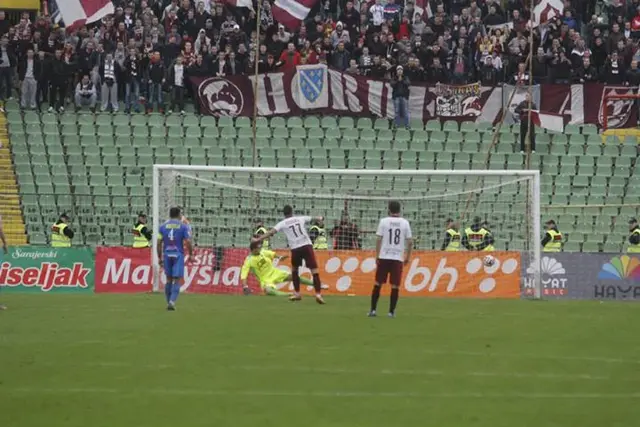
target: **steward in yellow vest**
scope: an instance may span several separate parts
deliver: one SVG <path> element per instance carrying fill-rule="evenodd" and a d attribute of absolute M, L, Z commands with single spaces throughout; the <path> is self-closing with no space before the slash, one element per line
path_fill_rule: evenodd
<path fill-rule="evenodd" d="M 546 232 L 544 237 L 541 243 L 542 244 L 543 252 L 560 252 L 562 248 L 562 244 L 563 236 L 561 232 L 559 232 L 556 224 L 554 220 L 550 220 L 545 223 Z"/>
<path fill-rule="evenodd" d="M 494 240 L 491 232 L 488 228 L 487 224 L 482 222 L 481 218 L 475 217 L 472 225 L 465 229 L 462 239 L 462 246 L 471 251 L 494 251 Z"/>
<path fill-rule="evenodd" d="M 147 215 L 141 212 L 138 215 L 137 221 L 132 229 L 133 239 L 132 248 L 148 248 L 151 246 L 152 232 L 148 229 L 147 224 Z"/>
<path fill-rule="evenodd" d="M 630 232 L 629 241 L 629 246 L 627 252 L 630 253 L 640 254 L 640 226 L 638 223 L 637 219 L 633 218 L 629 222 L 629 228 Z"/>
<path fill-rule="evenodd" d="M 256 219 L 255 222 L 255 230 L 252 237 L 256 238 L 268 233 L 269 230 L 265 227 L 263 221 L 260 219 Z M 265 239 L 262 243 L 262 249 L 268 250 L 270 246 L 270 242 L 269 239 Z"/>
<path fill-rule="evenodd" d="M 460 251 L 461 247 L 461 236 L 458 225 L 452 219 L 448 219 L 446 225 L 445 235 L 441 250 L 444 251 Z"/>
<path fill-rule="evenodd" d="M 71 247 L 71 240 L 74 236 L 74 232 L 68 225 L 69 221 L 69 217 L 66 213 L 62 213 L 57 221 L 52 225 L 51 230 L 51 247 L 58 248 L 67 248 Z"/>
<path fill-rule="evenodd" d="M 328 242 L 326 230 L 323 221 L 316 221 L 316 223 L 309 228 L 309 235 L 311 240 L 313 244 L 313 249 L 322 250 L 328 250 Z"/>

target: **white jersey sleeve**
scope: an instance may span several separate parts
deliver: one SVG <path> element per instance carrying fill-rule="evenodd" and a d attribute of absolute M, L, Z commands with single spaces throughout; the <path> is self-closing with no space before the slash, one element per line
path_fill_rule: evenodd
<path fill-rule="evenodd" d="M 307 232 L 306 224 L 311 221 L 311 217 L 307 216 L 296 216 L 294 217 L 287 218 L 277 224 L 274 228 L 278 232 L 283 232 L 287 239 L 289 248 L 294 249 L 313 244 Z"/>
<path fill-rule="evenodd" d="M 412 239 L 412 234 L 410 224 L 406 219 L 399 217 L 387 217 L 380 220 L 377 232 L 377 236 L 381 237 L 382 241 L 379 256 L 380 259 L 386 259 L 391 260 L 404 261 L 407 239 Z"/>

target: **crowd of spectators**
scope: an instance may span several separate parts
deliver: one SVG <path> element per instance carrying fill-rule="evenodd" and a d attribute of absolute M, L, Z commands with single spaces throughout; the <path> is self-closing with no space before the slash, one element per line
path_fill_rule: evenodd
<path fill-rule="evenodd" d="M 564 15 L 531 32 L 529 0 L 429 0 L 434 15 L 428 18 L 416 13 L 411 0 L 377 0 L 357 2 L 350 0 L 320 0 L 298 30 L 290 31 L 274 20 L 270 0 L 262 0 L 259 17 L 249 8 L 232 7 L 217 0 L 115 0 L 116 13 L 99 22 L 71 31 L 58 26 L 48 16 L 23 13 L 18 22 L 11 22 L 0 10 L 0 102 L 19 92 L 22 109 L 63 110 L 71 101 L 77 107 L 117 111 L 121 102 L 127 110 L 183 110 L 185 99 L 191 97 L 188 76 L 227 76 L 254 73 L 256 65 L 260 73 L 291 69 L 297 65 L 322 63 L 347 73 L 381 79 L 397 78 L 397 70 L 402 66 L 404 79 L 410 82 L 447 83 L 461 84 L 479 81 L 486 85 L 495 85 L 505 82 L 529 82 L 529 66 L 526 62 L 533 37 L 533 80 L 539 83 L 601 82 L 639 85 L 640 0 L 609 0 L 607 8 L 601 8 L 597 0 L 565 0 Z M 259 41 L 256 34 L 257 17 L 260 25 Z"/>

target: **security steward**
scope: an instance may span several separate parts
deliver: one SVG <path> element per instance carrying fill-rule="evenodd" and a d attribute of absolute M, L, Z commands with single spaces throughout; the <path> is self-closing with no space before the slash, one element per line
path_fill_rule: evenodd
<path fill-rule="evenodd" d="M 68 226 L 70 219 L 66 213 L 62 213 L 59 217 L 58 221 L 53 224 L 51 228 L 51 247 L 58 248 L 69 248 L 72 244 L 72 240 L 74 236 L 74 231 Z"/>
<path fill-rule="evenodd" d="M 494 251 L 494 239 L 491 232 L 485 223 L 483 223 L 480 217 L 475 217 L 471 226 L 465 229 L 462 239 L 462 246 L 471 251 Z"/>
<path fill-rule="evenodd" d="M 632 218 L 629 222 L 629 228 L 630 234 L 629 239 L 629 246 L 627 252 L 629 253 L 640 254 L 640 226 L 636 218 Z"/>
<path fill-rule="evenodd" d="M 545 223 L 546 232 L 541 244 L 544 252 L 560 252 L 562 248 L 563 235 L 559 231 L 555 222 L 553 218 Z"/>
<path fill-rule="evenodd" d="M 461 236 L 458 225 L 453 219 L 449 218 L 446 223 L 445 235 L 441 250 L 444 251 L 451 251 L 453 252 L 460 251 L 461 247 Z"/>
<path fill-rule="evenodd" d="M 316 221 L 309 229 L 309 235 L 313 245 L 313 249 L 318 250 L 328 250 L 328 242 L 326 229 L 323 221 Z"/>
<path fill-rule="evenodd" d="M 132 230 L 133 237 L 133 241 L 132 248 L 149 248 L 151 245 L 152 233 L 147 226 L 147 215 L 142 212 L 138 214 L 137 220 Z"/>
<path fill-rule="evenodd" d="M 255 222 L 255 227 L 253 235 L 254 238 L 259 237 L 264 234 L 265 234 L 269 231 L 264 225 L 263 221 L 260 219 L 256 219 Z M 269 239 L 264 239 L 262 245 L 262 249 L 264 249 L 268 250 L 270 246 L 270 242 Z"/>

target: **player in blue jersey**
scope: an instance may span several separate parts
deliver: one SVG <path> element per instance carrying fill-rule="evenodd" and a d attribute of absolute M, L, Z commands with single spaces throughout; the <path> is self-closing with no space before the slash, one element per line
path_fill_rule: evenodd
<path fill-rule="evenodd" d="M 188 256 L 192 256 L 191 234 L 190 227 L 181 220 L 182 216 L 180 208 L 174 207 L 169 210 L 170 219 L 160 226 L 160 232 L 158 246 L 158 258 L 163 260 L 163 266 L 166 277 L 165 294 L 168 306 L 167 309 L 171 311 L 175 310 L 175 305 L 180 291 L 181 281 L 184 277 L 184 247 L 188 252 Z"/>

